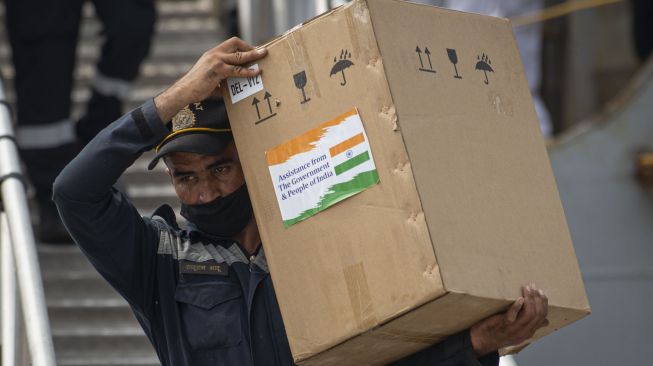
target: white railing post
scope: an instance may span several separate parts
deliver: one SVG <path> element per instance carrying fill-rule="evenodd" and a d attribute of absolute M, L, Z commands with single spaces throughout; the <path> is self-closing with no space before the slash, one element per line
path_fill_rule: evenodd
<path fill-rule="evenodd" d="M 273 7 L 274 25 L 275 34 L 278 35 L 283 34 L 289 27 L 290 14 L 291 9 L 289 7 L 289 0 L 272 0 Z"/>
<path fill-rule="evenodd" d="M 238 18 L 240 34 L 241 39 L 249 43 L 254 43 L 254 38 L 252 26 L 252 6 L 253 8 L 252 0 L 237 0 L 238 12 Z"/>
<path fill-rule="evenodd" d="M 5 213 L 0 211 L 0 236 L 1 276 L 1 296 L 2 316 L 1 320 L 2 328 L 1 336 L 2 342 L 2 365 L 16 365 L 16 340 L 17 336 L 16 327 L 16 287 L 15 268 L 13 260 L 13 253 L 11 247 L 9 229 L 7 218 Z"/>
<path fill-rule="evenodd" d="M 315 4 L 316 14 L 317 15 L 321 14 L 329 10 L 329 1 L 327 0 L 314 0 Z"/>
<path fill-rule="evenodd" d="M 14 140 L 9 137 L 14 136 L 11 121 L 11 115 L 6 104 L 0 104 L 0 193 L 8 222 L 11 245 L 14 253 L 14 263 L 21 263 L 16 268 L 16 274 L 26 332 L 32 363 L 41 366 L 55 366 L 54 350 L 48 317 L 40 269 L 37 254 L 27 203 L 27 198 L 21 175 L 18 153 Z M 0 78 L 0 101 L 5 102 L 4 87 Z"/>

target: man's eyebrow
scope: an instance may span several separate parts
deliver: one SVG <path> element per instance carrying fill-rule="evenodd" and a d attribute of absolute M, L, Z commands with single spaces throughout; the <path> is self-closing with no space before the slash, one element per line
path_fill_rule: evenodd
<path fill-rule="evenodd" d="M 193 174 L 193 172 L 187 171 L 182 171 L 173 169 L 172 173 L 174 177 L 184 176 Z"/>
<path fill-rule="evenodd" d="M 209 170 L 217 167 L 224 164 L 233 162 L 234 160 L 231 158 L 222 158 L 208 165 L 205 169 Z"/>
<path fill-rule="evenodd" d="M 231 158 L 223 158 L 211 163 L 204 168 L 205 170 L 209 170 L 220 166 L 224 164 L 233 162 L 234 160 Z M 192 171 L 188 171 L 176 170 L 173 167 L 172 172 L 173 176 L 176 177 L 190 175 L 191 175 L 196 173 Z"/>

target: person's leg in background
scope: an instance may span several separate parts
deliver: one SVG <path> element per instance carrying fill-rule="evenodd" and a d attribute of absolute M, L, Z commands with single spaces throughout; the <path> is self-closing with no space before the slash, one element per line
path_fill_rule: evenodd
<path fill-rule="evenodd" d="M 95 78 L 92 83 L 92 94 L 87 106 L 86 114 L 80 119 L 77 125 L 77 133 L 80 140 L 84 144 L 89 141 L 100 131 L 123 114 L 122 105 L 128 98 L 134 81 L 138 75 L 141 63 L 148 55 L 154 30 L 156 15 L 153 0 L 93 0 L 97 15 L 103 25 L 103 33 L 106 38 L 102 46 L 100 59 L 97 66 Z"/>
<path fill-rule="evenodd" d="M 645 61 L 650 55 L 653 50 L 653 2 L 650 0 L 632 0 L 633 28 L 633 32 L 636 52 L 640 60 Z"/>
<path fill-rule="evenodd" d="M 81 12 L 82 0 L 5 0 L 7 28 L 15 71 L 15 83 L 17 110 L 16 139 L 30 179 L 35 189 L 39 210 L 40 222 L 37 232 L 37 238 L 44 242 L 71 242 L 69 237 L 59 218 L 55 207 L 51 200 L 53 182 L 60 171 L 75 155 L 79 149 L 76 140 L 74 124 L 70 119 L 74 64 Z"/>

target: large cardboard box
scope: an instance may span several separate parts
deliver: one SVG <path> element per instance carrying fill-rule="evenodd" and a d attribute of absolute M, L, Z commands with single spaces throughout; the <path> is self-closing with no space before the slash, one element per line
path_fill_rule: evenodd
<path fill-rule="evenodd" d="M 548 294 L 550 326 L 536 333 L 535 339 L 588 315 L 589 308 L 577 262 L 512 30 L 508 20 L 458 12 L 393 0 L 356 0 L 295 28 L 267 45 L 270 54 L 255 65 L 263 69 L 262 77 L 242 80 L 230 79 L 223 92 L 293 355 L 299 365 L 380 365 L 420 350 L 505 308 L 520 295 L 520 285 L 534 282 Z M 348 184 L 325 190 L 323 186 L 354 166 L 367 168 Z M 344 121 L 352 125 L 336 133 Z M 323 147 L 326 136 L 335 144 Z"/>

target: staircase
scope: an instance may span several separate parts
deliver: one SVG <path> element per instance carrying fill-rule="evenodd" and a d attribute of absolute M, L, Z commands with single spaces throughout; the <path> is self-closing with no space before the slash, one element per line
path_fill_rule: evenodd
<path fill-rule="evenodd" d="M 39 244 L 38 248 L 57 361 L 58 365 L 88 365 L 98 366 L 121 365 L 159 365 L 157 357 L 126 302 L 99 276 L 76 246 Z M 160 92 L 187 71 L 204 51 L 214 46 L 227 37 L 219 24 L 213 0 L 186 0 L 182 1 L 164 0 L 157 1 L 158 17 L 157 30 L 149 57 L 142 66 L 141 74 L 130 99 L 125 106 L 125 111 L 133 108 Z M 148 153 L 137 161 L 123 176 L 120 183 L 141 213 L 148 216 L 161 203 L 169 203 L 178 210 L 178 203 L 168 177 L 160 164 L 154 172 L 147 171 L 146 166 L 153 154 Z M 95 19 L 92 6 L 86 3 L 77 54 L 77 68 L 75 72 L 75 88 L 73 92 L 73 117 L 80 117 L 85 107 L 85 102 L 90 96 L 89 84 L 95 72 L 95 64 L 99 54 L 101 24 Z M 11 89 L 14 76 L 5 29 L 3 25 L 0 30 L 0 71 Z M 13 89 L 6 92 L 11 103 L 15 99 Z M 4 6 L 0 6 L 0 23 L 4 23 Z"/>

